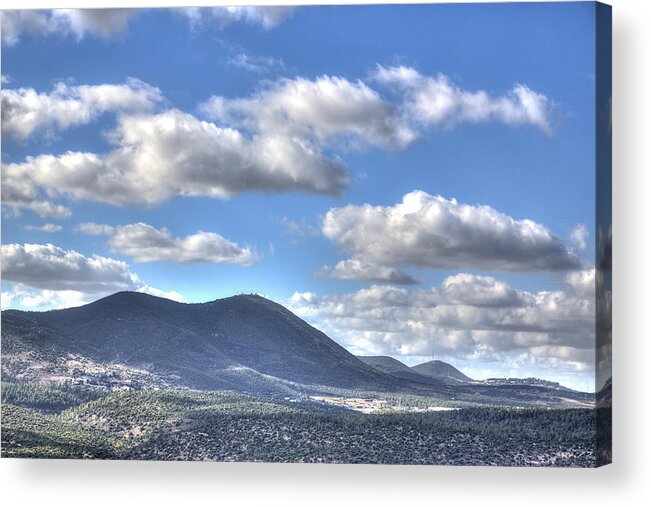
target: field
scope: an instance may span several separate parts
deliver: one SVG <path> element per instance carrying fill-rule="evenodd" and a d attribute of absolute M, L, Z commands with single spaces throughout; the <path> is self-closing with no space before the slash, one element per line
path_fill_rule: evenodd
<path fill-rule="evenodd" d="M 88 391 L 45 388 L 34 385 L 2 383 L 2 453 L 4 457 L 246 461 L 336 463 L 430 464 L 451 465 L 595 466 L 595 412 L 590 409 L 529 409 L 480 407 L 446 411 L 419 412 L 392 408 L 367 414 L 334 405 L 305 400 L 267 399 L 221 391 L 160 390 L 122 392 L 104 394 Z"/>

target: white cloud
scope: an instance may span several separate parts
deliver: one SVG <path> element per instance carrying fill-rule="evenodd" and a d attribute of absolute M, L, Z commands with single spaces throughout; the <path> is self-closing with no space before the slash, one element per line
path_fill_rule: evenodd
<path fill-rule="evenodd" d="M 595 353 L 593 349 L 581 349 L 560 345 L 542 345 L 531 349 L 532 355 L 538 358 L 544 358 L 549 360 L 553 365 L 568 366 L 578 371 L 580 371 L 594 368 L 594 361 Z"/>
<path fill-rule="evenodd" d="M 547 133 L 551 132 L 550 121 L 553 103 L 545 96 L 532 90 L 523 84 L 516 84 L 507 95 L 492 97 L 485 91 L 468 91 L 455 86 L 447 76 L 440 74 L 436 77 L 424 76 L 413 68 L 401 66 L 388 68 L 379 65 L 372 78 L 377 82 L 395 90 L 404 97 L 402 107 L 406 115 L 422 125 L 454 126 L 460 123 L 473 123 L 496 121 L 511 125 L 532 124 Z"/>
<path fill-rule="evenodd" d="M 298 191 L 336 196 L 348 182 L 347 171 L 339 162 L 326 159 L 318 149 L 305 140 L 275 135 L 247 137 L 233 129 L 219 127 L 177 110 L 170 110 L 156 115 L 120 116 L 116 130 L 109 136 L 118 147 L 103 156 L 91 153 L 69 152 L 59 156 L 47 155 L 26 158 L 25 162 L 4 165 L 2 176 L 3 203 L 16 208 L 36 206 L 35 202 L 43 202 L 43 193 L 50 198 L 62 196 L 76 200 L 84 199 L 120 205 L 135 204 L 152 205 L 177 196 L 203 196 L 226 198 L 249 191 L 278 192 Z"/>
<path fill-rule="evenodd" d="M 585 224 L 579 224 L 572 229 L 569 237 L 571 242 L 580 250 L 586 250 L 587 246 L 587 240 L 589 233 Z"/>
<path fill-rule="evenodd" d="M 2 309 L 14 308 L 18 306 L 30 310 L 42 310 L 47 309 L 77 307 L 91 302 L 84 293 L 78 291 L 68 290 L 63 290 L 59 291 L 46 289 L 42 290 L 27 288 L 20 286 L 15 286 L 10 290 L 2 293 Z"/>
<path fill-rule="evenodd" d="M 41 195 L 31 179 L 23 176 L 21 171 L 11 171 L 8 166 L 3 165 L 1 176 L 2 183 L 1 188 L 1 202 L 3 207 L 3 211 L 10 210 L 15 216 L 19 216 L 22 209 L 28 209 L 34 212 L 42 218 L 56 218 L 60 219 L 69 218 L 72 214 L 70 209 L 62 205 L 56 204 L 50 201 Z"/>
<path fill-rule="evenodd" d="M 448 277 L 439 288 L 409 290 L 397 287 L 376 285 L 350 294 L 320 297 L 309 293 L 307 299 L 299 293 L 294 295 L 290 303 L 302 302 L 334 316 L 347 318 L 356 313 L 357 323 L 362 329 L 392 332 L 420 320 L 435 326 L 461 330 L 542 333 L 560 332 L 569 333 L 593 330 L 594 318 L 594 300 L 566 291 L 545 291 L 533 293 L 514 289 L 506 284 L 489 277 L 461 273 Z M 389 315 L 381 313 L 381 309 L 390 310 L 391 322 L 373 322 Z"/>
<path fill-rule="evenodd" d="M 201 106 L 202 111 L 210 118 L 259 133 L 277 133 L 308 138 L 320 144 L 336 144 L 353 145 L 366 143 L 388 148 L 401 148 L 413 141 L 416 135 L 405 122 L 397 109 L 381 98 L 379 94 L 360 81 L 353 82 L 341 77 L 322 76 L 314 80 L 300 78 L 279 80 L 269 87 L 248 98 L 240 99 L 230 99 L 214 96 Z"/>
<path fill-rule="evenodd" d="M 166 291 L 145 285 L 137 289 L 137 292 L 148 294 L 154 296 L 172 300 L 178 302 L 185 302 L 184 297 L 179 293 L 175 291 Z"/>
<path fill-rule="evenodd" d="M 594 369 L 594 339 L 595 305 L 592 297 L 569 290 L 530 292 L 516 289 L 501 281 L 488 277 L 460 273 L 446 279 L 439 287 L 409 290 L 390 286 L 376 286 L 350 293 L 320 296 L 314 293 L 295 293 L 286 303 L 291 310 L 335 339 L 356 354 L 377 355 L 445 357 L 468 361 L 478 361 L 503 366 L 509 362 L 513 365 L 536 364 L 548 367 L 553 364 L 568 371 Z"/>
<path fill-rule="evenodd" d="M 61 225 L 49 223 L 40 226 L 30 225 L 26 225 L 24 228 L 29 231 L 40 232 L 50 233 L 54 233 L 62 231 L 64 229 Z"/>
<path fill-rule="evenodd" d="M 339 77 L 323 76 L 314 80 L 301 78 L 280 80 L 248 98 L 239 99 L 211 98 L 200 109 L 219 121 L 219 126 L 175 109 L 154 115 L 141 113 L 163 100 L 159 90 L 133 79 L 125 85 L 72 86 L 59 84 L 51 94 L 40 94 L 31 89 L 3 90 L 3 134 L 24 138 L 39 130 L 52 132 L 91 121 L 103 112 L 120 110 L 117 127 L 108 137 L 117 147 L 106 154 L 70 152 L 64 154 L 28 157 L 25 162 L 5 165 L 3 172 L 3 203 L 14 210 L 31 209 L 42 216 L 71 216 L 68 208 L 52 202 L 53 198 L 87 199 L 119 205 L 132 204 L 152 205 L 177 196 L 205 196 L 226 198 L 248 191 L 281 192 L 297 191 L 337 196 L 348 183 L 348 173 L 338 158 L 329 159 L 320 151 L 325 147 L 357 147 L 370 144 L 389 149 L 405 147 L 420 135 L 404 106 L 393 105 L 364 83 Z"/>
<path fill-rule="evenodd" d="M 75 228 L 79 232 L 91 235 L 104 235 L 109 236 L 109 247 L 112 252 L 133 257 L 136 262 L 147 262 L 164 261 L 182 263 L 195 263 L 202 262 L 238 264 L 246 266 L 254 264 L 258 259 L 258 254 L 249 248 L 243 248 L 216 233 L 200 231 L 182 238 L 174 238 L 168 229 L 157 229 L 150 225 L 140 222 L 137 223 L 114 227 L 109 225 L 92 223 L 81 223 Z"/>
<path fill-rule="evenodd" d="M 213 232 L 205 232 L 201 231 L 182 238 L 176 238 L 166 229 L 157 229 L 145 223 L 135 223 L 114 228 L 109 239 L 109 247 L 112 252 L 133 257 L 136 262 L 145 262 L 164 261 L 182 263 L 195 263 L 202 262 L 238 264 L 248 266 L 254 264 L 259 256 L 249 248 L 243 248 Z"/>
<path fill-rule="evenodd" d="M 372 264 L 356 259 L 349 259 L 338 262 L 334 267 L 324 266 L 316 275 L 326 277 L 342 280 L 354 280 L 401 285 L 410 285 L 420 283 L 417 279 L 401 270 L 394 268 Z"/>
<path fill-rule="evenodd" d="M 50 93 L 40 93 L 32 88 L 2 89 L 2 137 L 12 136 L 18 139 L 25 139 L 39 131 L 52 135 L 56 132 L 78 125 L 88 124 L 106 112 L 142 112 L 152 110 L 155 105 L 163 100 L 160 90 L 136 79 L 131 78 L 124 84 L 117 85 L 111 84 L 71 86 L 62 82 L 57 83 Z"/>
<path fill-rule="evenodd" d="M 394 206 L 351 205 L 332 209 L 325 215 L 322 226 L 322 233 L 355 259 L 390 267 L 411 266 L 448 269 L 465 268 L 507 271 L 546 271 L 580 269 L 580 260 L 563 245 L 561 241 L 543 226 L 530 220 L 516 220 L 490 207 L 461 204 L 454 199 L 448 200 L 440 196 L 432 196 L 420 190 L 405 194 L 402 202 Z"/>
<path fill-rule="evenodd" d="M 25 10 L 3 10 L 0 14 L 0 19 L 2 31 L 2 43 L 10 46 L 15 44 L 19 41 L 21 36 L 25 33 L 31 36 L 43 36 L 51 33 L 55 30 L 53 24 L 51 12 L 47 11 Z"/>
<path fill-rule="evenodd" d="M 200 27 L 214 22 L 222 28 L 229 24 L 236 22 L 242 22 L 247 24 L 259 26 L 266 30 L 272 29 L 279 25 L 291 16 L 295 8 L 290 6 L 222 6 L 224 7 L 204 8 L 183 8 L 179 11 L 186 16 L 190 21 L 193 27 Z"/>
<path fill-rule="evenodd" d="M 267 57 L 251 55 L 244 53 L 239 53 L 228 60 L 228 65 L 256 73 L 266 73 L 277 69 L 279 70 L 285 67 L 283 60 L 271 57 Z"/>
<path fill-rule="evenodd" d="M 78 41 L 89 35 L 108 39 L 118 34 L 125 32 L 129 23 L 138 13 L 138 9 L 56 9 L 54 10 L 5 10 L 0 13 L 0 18 L 2 26 L 2 42 L 10 46 L 16 44 L 25 35 L 33 37 L 43 37 L 51 35 L 74 36 Z"/>
<path fill-rule="evenodd" d="M 460 273 L 444 279 L 440 289 L 444 301 L 451 304 L 469 305 L 482 308 L 500 308 L 509 307 L 516 308 L 525 306 L 534 302 L 526 292 L 514 289 L 504 282 L 496 280 L 492 277 L 472 275 L 464 273 Z"/>
<path fill-rule="evenodd" d="M 582 295 L 585 297 L 594 297 L 596 289 L 596 270 L 594 269 L 579 270 L 570 272 L 565 276 L 565 283 L 577 294 Z"/>
<path fill-rule="evenodd" d="M 483 90 L 474 92 L 457 88 L 444 74 L 434 78 L 422 75 L 412 68 L 404 67 L 385 68 L 379 65 L 371 80 L 388 89 L 397 102 L 389 102 L 362 80 L 352 81 L 342 77 L 324 75 L 313 80 L 300 77 L 292 79 L 280 79 L 247 98 L 229 98 L 213 96 L 201 106 L 201 110 L 211 119 L 256 133 L 282 132 L 286 135 L 295 135 L 310 139 L 320 145 L 332 145 L 353 148 L 370 144 L 387 149 L 400 149 L 407 146 L 420 136 L 423 130 L 432 126 L 452 127 L 460 123 L 473 123 L 493 121 L 514 125 L 533 124 L 549 134 L 552 103 L 548 98 L 519 83 L 506 95 L 493 97 Z"/>
<path fill-rule="evenodd" d="M 51 244 L 4 244 L 2 248 L 2 272 L 3 280 L 37 289 L 58 290 L 73 290 L 88 293 L 101 293 L 135 289 L 141 285 L 140 281 L 124 262 L 96 255 L 87 257 L 73 250 L 65 250 Z"/>
<path fill-rule="evenodd" d="M 65 18 L 76 38 L 80 40 L 87 35 L 93 35 L 108 39 L 127 30 L 129 22 L 139 14 L 139 9 L 63 9 L 54 11 L 54 16 L 59 16 Z"/>
<path fill-rule="evenodd" d="M 71 290 L 54 290 L 26 288 L 20 285 L 16 285 L 10 290 L 2 293 L 2 309 L 14 308 L 19 307 L 29 310 L 44 310 L 75 307 L 87 304 L 103 296 L 105 294 L 92 294 Z M 145 285 L 136 289 L 137 292 L 145 293 L 179 302 L 186 302 L 182 295 L 175 291 L 164 291 Z"/>
<path fill-rule="evenodd" d="M 88 223 L 81 223 L 75 227 L 75 231 L 90 235 L 96 236 L 103 235 L 109 235 L 113 233 L 115 228 L 111 226 L 104 224 L 99 224 L 90 222 Z"/>
<path fill-rule="evenodd" d="M 2 244 L 2 273 L 3 283 L 8 282 L 12 284 L 11 290 L 2 293 L 2 308 L 20 306 L 25 308 L 44 309 L 78 306 L 118 291 L 137 291 L 181 301 L 183 297 L 175 291 L 166 292 L 143 283 L 125 262 L 97 255 L 89 257 L 73 250 L 66 250 L 51 244 Z"/>

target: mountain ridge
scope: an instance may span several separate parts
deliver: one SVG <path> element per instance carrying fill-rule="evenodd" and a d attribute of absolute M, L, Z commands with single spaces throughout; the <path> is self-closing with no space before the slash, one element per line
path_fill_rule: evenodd
<path fill-rule="evenodd" d="M 427 362 L 411 367 L 412 370 L 423 375 L 455 382 L 470 382 L 474 379 L 472 379 L 453 366 L 445 362 L 438 360 L 432 360 Z"/>
<path fill-rule="evenodd" d="M 174 389 L 229 390 L 271 397 L 303 398 L 312 394 L 339 393 L 349 396 L 372 396 L 376 393 L 398 393 L 451 401 L 496 405 L 585 406 L 593 403 L 594 396 L 565 389 L 551 389 L 543 385 L 497 385 L 466 381 L 467 377 L 447 363 L 432 363 L 445 371 L 416 371 L 424 366 L 409 367 L 393 359 L 393 371 L 383 371 L 357 358 L 322 332 L 277 303 L 257 295 L 237 295 L 202 303 L 181 303 L 142 293 L 120 292 L 80 307 L 42 312 L 2 310 L 2 379 L 12 382 L 78 386 L 104 390 Z"/>
<path fill-rule="evenodd" d="M 442 380 L 451 380 L 457 382 L 470 382 L 474 379 L 472 379 L 450 364 L 439 360 L 433 360 L 410 367 L 392 356 L 356 356 L 361 360 L 367 364 L 387 373 L 396 374 L 413 374 L 422 377 L 427 377 Z"/>
<path fill-rule="evenodd" d="M 238 295 L 202 303 L 181 303 L 150 295 L 133 292 L 120 292 L 79 307 L 45 312 L 3 311 L 3 345 L 11 344 L 13 335 L 21 335 L 34 345 L 40 344 L 34 334 L 48 337 L 48 345 L 53 353 L 77 354 L 99 363 L 120 363 L 136 368 L 151 364 L 150 370 L 164 376 L 175 375 L 191 379 L 187 387 L 202 388 L 221 388 L 223 383 L 210 381 L 210 371 L 245 368 L 293 382 L 345 386 L 391 387 L 395 380 L 367 366 L 320 331 L 297 317 L 277 303 L 257 295 Z"/>

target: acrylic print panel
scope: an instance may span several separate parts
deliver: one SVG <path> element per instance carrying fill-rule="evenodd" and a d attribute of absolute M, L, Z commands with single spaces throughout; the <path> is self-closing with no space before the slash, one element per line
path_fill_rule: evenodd
<path fill-rule="evenodd" d="M 2 11 L 2 453 L 4 457 L 594 467 L 610 462 L 611 348 L 610 7 L 589 2 L 92 10 Z"/>

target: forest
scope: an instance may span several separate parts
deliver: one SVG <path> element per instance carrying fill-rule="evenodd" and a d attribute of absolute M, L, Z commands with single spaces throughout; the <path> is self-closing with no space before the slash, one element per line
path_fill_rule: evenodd
<path fill-rule="evenodd" d="M 243 461 L 332 463 L 432 464 L 454 465 L 595 466 L 595 411 L 591 409 L 560 409 L 468 407 L 442 412 L 413 412 L 390 410 L 367 414 L 300 400 L 268 399 L 225 391 L 159 390 L 100 393 L 72 386 L 46 387 L 36 385 L 2 382 L 2 453 L 4 457 Z"/>

